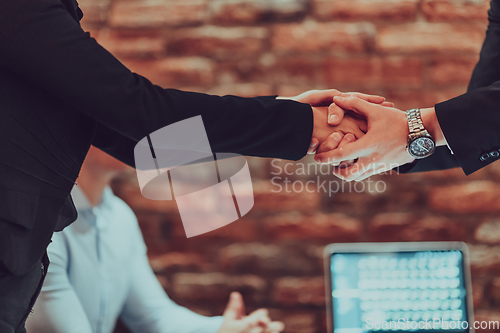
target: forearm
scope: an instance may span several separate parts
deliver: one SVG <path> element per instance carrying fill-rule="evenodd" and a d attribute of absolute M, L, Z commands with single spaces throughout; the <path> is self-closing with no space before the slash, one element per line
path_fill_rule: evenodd
<path fill-rule="evenodd" d="M 131 72 L 83 31 L 58 0 L 20 0 L 0 2 L 0 70 L 8 71 L 32 84 L 68 105 L 68 112 L 78 111 L 86 114 L 104 126 L 134 141 L 139 141 L 147 135 L 169 124 L 198 115 L 202 116 L 213 151 L 238 153 L 246 155 L 298 159 L 305 155 L 312 135 L 312 114 L 310 106 L 292 101 L 278 101 L 271 97 L 250 99 L 231 96 L 220 97 L 161 88 L 152 84 L 146 79 Z"/>

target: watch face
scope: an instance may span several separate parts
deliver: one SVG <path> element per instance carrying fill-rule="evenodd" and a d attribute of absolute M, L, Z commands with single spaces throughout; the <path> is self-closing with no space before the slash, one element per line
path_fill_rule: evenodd
<path fill-rule="evenodd" d="M 415 158 L 424 158 L 429 156 L 434 152 L 435 148 L 435 144 L 433 140 L 427 137 L 421 137 L 416 139 L 410 144 L 409 149 L 410 154 Z"/>

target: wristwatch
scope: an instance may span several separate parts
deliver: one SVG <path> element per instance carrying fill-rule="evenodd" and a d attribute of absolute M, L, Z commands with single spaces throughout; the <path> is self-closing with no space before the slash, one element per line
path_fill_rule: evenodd
<path fill-rule="evenodd" d="M 407 150 L 410 155 L 416 159 L 422 159 L 428 157 L 434 153 L 436 146 L 434 139 L 432 137 L 424 127 L 420 114 L 420 109 L 412 109 L 407 111 L 406 111 L 409 128 L 409 134 L 408 139 Z"/>

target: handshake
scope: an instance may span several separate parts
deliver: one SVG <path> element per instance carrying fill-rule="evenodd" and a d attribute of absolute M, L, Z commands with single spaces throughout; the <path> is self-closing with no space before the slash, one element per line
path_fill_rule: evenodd
<path fill-rule="evenodd" d="M 314 127 L 308 153 L 315 154 L 315 162 L 323 164 L 331 164 L 333 168 L 333 173 L 340 178 L 349 181 L 361 181 L 375 174 L 391 170 L 401 165 L 412 162 L 414 159 L 406 149 L 408 143 L 409 127 L 406 112 L 395 108 L 393 103 L 387 101 L 384 97 L 359 93 L 342 93 L 337 90 L 319 90 L 309 91 L 294 97 L 286 98 L 311 105 L 314 119 Z M 421 118 L 425 127 L 434 140 L 435 145 L 447 145 L 437 119 L 434 108 L 420 109 Z M 435 147 L 433 143 L 431 147 L 418 147 L 425 153 L 426 148 L 433 151 Z"/>

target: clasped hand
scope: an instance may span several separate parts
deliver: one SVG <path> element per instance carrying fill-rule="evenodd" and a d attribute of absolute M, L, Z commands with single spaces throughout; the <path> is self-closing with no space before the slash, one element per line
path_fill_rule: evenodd
<path fill-rule="evenodd" d="M 360 181 L 373 175 L 390 170 L 413 160 L 406 150 L 408 127 L 405 112 L 395 108 L 391 102 L 387 102 L 384 97 L 359 93 L 344 93 L 334 90 L 309 91 L 290 99 L 312 105 L 314 119 L 314 126 L 312 138 L 308 153 L 312 154 L 316 153 L 315 159 L 317 163 L 331 164 L 335 175 L 347 181 Z"/>

